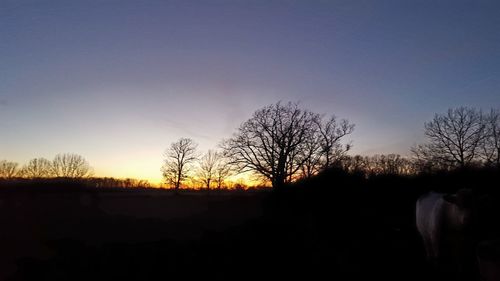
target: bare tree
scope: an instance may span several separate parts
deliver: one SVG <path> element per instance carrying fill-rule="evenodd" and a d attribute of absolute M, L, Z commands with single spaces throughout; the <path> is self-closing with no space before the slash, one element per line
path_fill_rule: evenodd
<path fill-rule="evenodd" d="M 35 159 L 31 159 L 28 163 L 23 166 L 20 172 L 20 173 L 23 177 L 32 178 L 39 178 L 48 177 L 51 173 L 51 169 L 52 165 L 50 161 L 44 158 L 33 158 Z"/>
<path fill-rule="evenodd" d="M 347 119 L 337 120 L 337 116 L 333 115 L 325 123 L 322 119 L 315 119 L 318 130 L 320 137 L 320 141 L 321 153 L 323 160 L 323 169 L 331 167 L 336 161 L 340 160 L 351 147 L 351 144 L 342 144 L 340 140 L 346 136 L 346 135 L 351 134 L 354 130 L 355 125 L 350 123 Z"/>
<path fill-rule="evenodd" d="M 90 186 L 98 188 L 147 188 L 151 187 L 150 183 L 146 180 L 136 179 L 130 178 L 122 179 L 118 179 L 105 177 L 103 178 L 88 178 L 88 182 Z"/>
<path fill-rule="evenodd" d="M 413 155 L 412 160 L 415 166 L 415 169 L 419 172 L 424 172 L 441 171 L 450 170 L 456 167 L 455 163 L 448 161 L 443 161 L 440 156 L 434 153 L 434 151 L 430 145 L 426 143 L 427 144 L 419 144 L 411 148 L 411 151 Z"/>
<path fill-rule="evenodd" d="M 65 153 L 56 155 L 52 162 L 51 167 L 51 171 L 50 175 L 56 177 L 81 178 L 88 177 L 92 175 L 92 169 L 87 161 L 84 157 L 77 154 Z"/>
<path fill-rule="evenodd" d="M 425 133 L 429 140 L 429 142 L 423 145 L 416 146 L 412 150 L 415 155 L 420 161 L 437 163 L 444 166 L 456 166 L 463 167 L 472 163 L 477 158 L 480 146 L 485 136 L 485 125 L 483 121 L 482 113 L 472 108 L 464 107 L 453 109 L 449 109 L 446 115 L 440 115 L 436 114 L 434 118 L 431 122 L 425 123 Z"/>
<path fill-rule="evenodd" d="M 196 153 L 197 144 L 191 139 L 187 138 L 181 138 L 176 142 L 172 143 L 169 149 L 165 152 L 164 156 L 165 156 L 164 164 L 161 169 L 164 177 L 167 183 L 172 185 L 177 190 L 178 190 L 182 182 L 188 177 L 188 173 L 190 166 L 197 158 Z"/>
<path fill-rule="evenodd" d="M 316 127 L 316 131 L 306 143 L 303 149 L 300 153 L 300 157 L 305 159 L 303 166 L 301 167 L 302 177 L 309 178 L 321 171 L 330 167 L 335 164 L 339 164 L 351 147 L 350 143 L 344 145 L 341 141 L 345 136 L 353 132 L 354 128 L 354 124 L 351 124 L 345 119 L 338 121 L 334 115 L 324 122 L 323 117 L 314 118 L 314 122 Z"/>
<path fill-rule="evenodd" d="M 500 110 L 496 109 L 491 109 L 490 113 L 484 117 L 486 130 L 484 140 L 481 146 L 482 149 L 481 154 L 487 165 L 493 165 L 500 168 Z"/>
<path fill-rule="evenodd" d="M 215 176 L 214 180 L 218 189 L 220 190 L 223 186 L 224 185 L 226 180 L 232 173 L 232 168 L 230 164 L 226 158 L 221 154 L 219 154 L 220 156 L 219 160 L 215 168 Z"/>
<path fill-rule="evenodd" d="M 368 172 L 369 166 L 369 157 L 365 156 L 364 157 L 360 155 L 357 155 L 353 156 L 349 156 L 343 157 L 342 162 L 342 168 L 346 171 L 353 173 L 364 173 Z"/>
<path fill-rule="evenodd" d="M 117 181 L 119 182 L 121 187 L 126 188 L 147 188 L 151 186 L 147 180 L 143 180 L 130 178 L 125 178 L 127 179 L 119 180 Z"/>
<path fill-rule="evenodd" d="M 203 183 L 207 189 L 208 191 L 210 188 L 211 184 L 215 179 L 217 166 L 220 159 L 220 154 L 212 150 L 209 150 L 200 160 L 199 166 L 198 177 Z"/>
<path fill-rule="evenodd" d="M 367 161 L 369 169 L 368 173 L 378 175 L 384 174 L 387 175 L 407 175 L 414 174 L 413 164 L 411 160 L 398 154 L 385 154 L 380 155 L 376 155 L 369 157 L 367 157 Z"/>
<path fill-rule="evenodd" d="M 223 185 L 225 180 L 231 173 L 231 166 L 223 155 L 224 154 L 211 150 L 209 150 L 200 160 L 199 166 L 199 170 L 197 175 L 199 180 L 203 183 L 204 187 L 208 190 L 210 189 L 212 183 L 216 184 L 217 189 L 221 189 L 222 185 Z"/>
<path fill-rule="evenodd" d="M 299 151 L 299 157 L 303 159 L 303 164 L 301 168 L 301 178 L 309 178 L 316 174 L 321 170 L 323 166 L 322 162 L 323 150 L 321 142 L 323 137 L 317 132 L 311 136 L 311 137 L 305 144 L 302 151 Z"/>
<path fill-rule="evenodd" d="M 0 162 L 0 178 L 12 178 L 18 175 L 18 163 L 14 162 L 6 161 L 7 160 L 3 160 L 1 161 Z"/>
<path fill-rule="evenodd" d="M 343 157 L 341 161 L 341 167 L 346 171 L 354 173 L 362 173 L 367 176 L 378 175 L 412 175 L 417 173 L 412 159 L 396 154 L 387 154 L 377 155 L 379 154 L 371 156 L 359 156 L 361 155 Z"/>
<path fill-rule="evenodd" d="M 318 127 L 321 117 L 317 114 L 299 108 L 298 104 L 290 103 L 285 104 L 277 103 L 263 108 L 256 111 L 251 118 L 242 124 L 235 135 L 223 143 L 225 154 L 231 159 L 231 163 L 236 164 L 240 172 L 252 171 L 265 177 L 271 182 L 273 187 L 278 188 L 297 177 L 298 173 L 311 158 L 315 156 L 318 151 L 317 141 Z"/>
<path fill-rule="evenodd" d="M 167 186 L 168 187 L 175 187 L 177 182 L 177 165 L 172 161 L 166 161 L 165 159 L 164 163 L 161 168 L 162 175 Z"/>

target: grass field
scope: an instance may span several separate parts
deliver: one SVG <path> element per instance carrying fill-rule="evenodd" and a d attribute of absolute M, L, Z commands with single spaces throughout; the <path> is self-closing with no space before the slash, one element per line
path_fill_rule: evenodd
<path fill-rule="evenodd" d="M 414 224 L 415 202 L 419 195 L 437 185 L 442 189 L 448 188 L 443 179 L 430 181 L 404 178 L 370 180 L 332 175 L 289 187 L 283 191 L 223 192 L 175 192 L 162 190 L 133 190 L 63 189 L 5 189 L 0 191 L 0 219 L 1 225 L 0 280 L 151 280 L 178 279 L 253 280 L 267 278 L 302 278 L 310 280 L 365 280 L 377 278 L 384 280 L 439 280 L 426 262 L 423 246 Z"/>

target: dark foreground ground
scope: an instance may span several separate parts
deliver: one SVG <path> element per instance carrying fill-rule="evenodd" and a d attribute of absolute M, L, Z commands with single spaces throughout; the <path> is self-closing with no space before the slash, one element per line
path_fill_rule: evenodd
<path fill-rule="evenodd" d="M 240 192 L 182 193 L 177 195 L 164 191 L 130 190 L 105 190 L 32 188 L 0 190 L 0 280 L 176 280 L 180 279 L 233 280 L 248 280 L 301 278 L 311 280 L 440 280 L 425 262 L 423 247 L 414 225 L 414 205 L 419 195 L 430 189 L 447 190 L 475 183 L 456 176 L 430 179 L 378 178 L 368 182 L 362 178 L 331 172 L 314 180 L 276 192 Z M 467 280 L 477 280 L 475 272 Z"/>

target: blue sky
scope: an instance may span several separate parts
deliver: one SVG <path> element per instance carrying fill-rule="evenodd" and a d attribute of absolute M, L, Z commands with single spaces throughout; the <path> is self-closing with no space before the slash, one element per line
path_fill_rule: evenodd
<path fill-rule="evenodd" d="M 306 108 L 319 113 L 333 114 L 356 123 L 355 132 L 350 137 L 354 145 L 353 153 L 365 154 L 386 153 L 408 154 L 412 145 L 423 140 L 423 123 L 448 108 L 465 105 L 486 109 L 500 106 L 500 1 L 176 1 L 28 1 L 4 1 L 0 5 L 0 158 L 21 162 L 40 156 L 51 158 L 58 152 L 78 153 L 86 157 L 99 175 L 138 177 L 159 180 L 163 150 L 180 137 L 190 137 L 198 142 L 202 151 L 216 146 L 220 140 L 227 137 L 258 108 L 279 101 L 299 101 Z"/>

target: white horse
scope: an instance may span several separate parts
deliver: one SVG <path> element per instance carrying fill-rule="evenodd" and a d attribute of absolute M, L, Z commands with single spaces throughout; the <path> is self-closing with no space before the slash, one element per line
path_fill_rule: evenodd
<path fill-rule="evenodd" d="M 432 192 L 423 195 L 417 200 L 416 207 L 416 225 L 419 232 L 422 237 L 428 260 L 442 272 L 450 273 L 457 277 L 461 275 L 466 265 L 468 241 L 467 233 L 466 231 L 470 224 L 471 212 L 471 190 L 467 189 L 461 189 L 455 194 L 447 194 Z"/>

